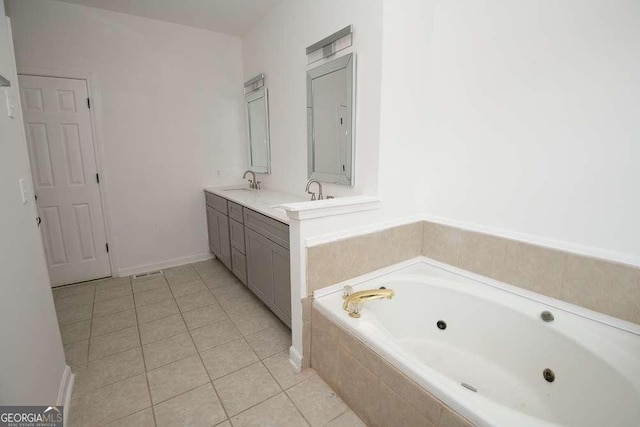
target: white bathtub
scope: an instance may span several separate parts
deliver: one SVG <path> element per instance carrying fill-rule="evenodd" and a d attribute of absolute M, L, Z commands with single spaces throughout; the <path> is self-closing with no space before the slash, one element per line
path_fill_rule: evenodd
<path fill-rule="evenodd" d="M 605 316 L 597 321 L 566 311 L 571 310 L 597 318 L 597 314 L 551 299 L 524 291 L 525 296 L 513 294 L 512 288 L 491 280 L 462 272 L 423 258 L 395 271 L 372 278 L 349 280 L 355 291 L 383 286 L 396 290 L 394 299 L 364 302 L 360 319 L 350 318 L 342 308 L 341 285 L 315 292 L 315 306 L 325 315 L 354 334 L 402 371 L 460 414 L 479 426 L 549 426 L 556 425 L 586 427 L 640 426 L 640 337 L 636 325 L 620 323 L 629 330 L 601 323 L 616 321 Z M 555 382 L 549 383 L 542 375 L 547 367 L 555 372 Z M 556 317 L 552 322 L 544 322 L 539 315 L 547 309 Z M 554 307 L 529 299 L 526 295 L 553 303 Z M 435 325 L 441 320 L 447 323 L 443 331 Z M 465 387 L 462 382 L 478 390 L 475 392 Z"/>

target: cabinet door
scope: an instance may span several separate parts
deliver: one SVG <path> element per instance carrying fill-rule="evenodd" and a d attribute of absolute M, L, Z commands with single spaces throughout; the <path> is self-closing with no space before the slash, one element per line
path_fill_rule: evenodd
<path fill-rule="evenodd" d="M 246 257 L 234 247 L 231 248 L 232 266 L 232 271 L 236 276 L 243 284 L 247 285 Z"/>
<path fill-rule="evenodd" d="M 220 252 L 220 239 L 219 237 L 217 212 L 210 206 L 206 206 L 207 222 L 208 231 L 209 247 L 211 252 L 219 258 Z"/>
<path fill-rule="evenodd" d="M 274 306 L 273 310 L 284 323 L 291 327 L 291 290 L 290 267 L 290 251 L 272 242 L 271 243 L 271 255 L 273 274 L 274 296 Z"/>
<path fill-rule="evenodd" d="M 243 254 L 245 253 L 245 247 L 244 226 L 240 223 L 234 219 L 230 217 L 229 220 L 230 230 L 230 234 L 231 246 L 236 249 Z"/>
<path fill-rule="evenodd" d="M 227 268 L 231 270 L 232 269 L 231 256 L 231 251 L 229 229 L 229 220 L 227 216 L 221 213 L 216 211 L 215 213 L 217 217 L 219 240 L 220 253 L 218 257 Z"/>
<path fill-rule="evenodd" d="M 270 308 L 273 304 L 273 294 L 274 290 L 273 283 L 273 275 L 271 257 L 271 241 L 250 229 L 245 228 L 245 243 L 247 271 L 247 279 L 248 287 Z"/>

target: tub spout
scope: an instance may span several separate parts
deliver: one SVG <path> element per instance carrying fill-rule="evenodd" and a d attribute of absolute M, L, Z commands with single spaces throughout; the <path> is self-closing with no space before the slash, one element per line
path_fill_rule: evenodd
<path fill-rule="evenodd" d="M 358 318 L 361 316 L 360 312 L 361 304 L 365 301 L 380 299 L 392 299 L 395 293 L 392 289 L 388 289 L 380 289 L 364 290 L 345 296 L 343 304 L 343 309 L 348 312 L 349 316 L 353 318 Z"/>

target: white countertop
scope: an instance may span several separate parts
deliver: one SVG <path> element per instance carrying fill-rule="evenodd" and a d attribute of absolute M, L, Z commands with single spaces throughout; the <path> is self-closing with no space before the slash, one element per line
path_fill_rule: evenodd
<path fill-rule="evenodd" d="M 205 188 L 204 190 L 263 214 L 284 223 L 289 224 L 289 219 L 287 213 L 280 205 L 288 203 L 292 203 L 308 201 L 308 199 L 300 196 L 267 189 L 255 190 L 250 190 L 247 185 L 242 186 L 237 185 L 233 186 L 213 187 Z"/>

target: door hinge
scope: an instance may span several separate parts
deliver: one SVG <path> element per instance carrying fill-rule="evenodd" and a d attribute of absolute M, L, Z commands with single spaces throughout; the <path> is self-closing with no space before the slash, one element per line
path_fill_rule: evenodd
<path fill-rule="evenodd" d="M 107 243 L 105 244 L 106 248 L 106 252 L 109 253 L 109 244 Z"/>
<path fill-rule="evenodd" d="M 90 98 L 87 98 L 87 106 L 90 110 L 91 106 Z"/>
<path fill-rule="evenodd" d="M 96 173 L 96 182 L 99 183 L 100 183 L 100 180 L 99 175 L 100 174 Z"/>

